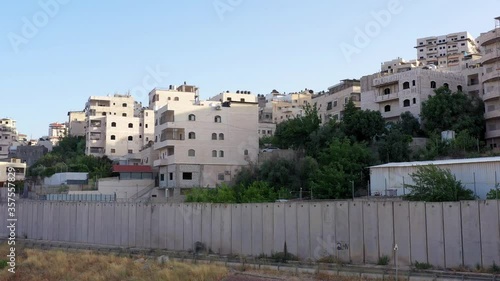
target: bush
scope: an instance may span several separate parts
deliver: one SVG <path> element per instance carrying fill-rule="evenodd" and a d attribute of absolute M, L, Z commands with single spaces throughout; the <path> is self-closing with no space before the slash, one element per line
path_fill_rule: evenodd
<path fill-rule="evenodd" d="M 489 199 L 500 199 L 500 189 L 496 188 L 497 189 L 492 189 L 487 193 L 486 198 Z"/>
<path fill-rule="evenodd" d="M 496 265 L 495 261 L 492 266 L 489 268 L 489 272 L 493 274 L 497 274 L 500 273 L 500 266 Z"/>
<path fill-rule="evenodd" d="M 422 270 L 431 269 L 433 266 L 428 263 L 421 263 L 417 261 L 416 261 L 414 265 L 416 269 Z"/>
<path fill-rule="evenodd" d="M 8 262 L 5 260 L 0 260 L 0 270 L 8 266 Z"/>
<path fill-rule="evenodd" d="M 379 257 L 377 264 L 378 265 L 388 265 L 390 260 L 390 258 L 386 255 Z"/>

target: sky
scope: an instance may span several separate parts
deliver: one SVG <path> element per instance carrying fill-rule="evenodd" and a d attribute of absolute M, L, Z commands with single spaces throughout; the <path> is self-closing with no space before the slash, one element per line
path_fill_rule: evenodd
<path fill-rule="evenodd" d="M 64 0 L 16 1 L 2 1 L 0 13 L 0 116 L 16 119 L 19 132 L 37 138 L 48 134 L 48 125 L 53 122 L 67 122 L 67 111 L 82 111 L 89 97 L 130 92 L 139 101 L 147 105 L 147 93 L 155 87 L 165 88 L 170 85 L 193 84 L 199 87 L 202 100 L 224 91 L 248 90 L 255 94 L 268 94 L 274 89 L 286 93 L 299 91 L 306 88 L 318 91 L 324 90 L 344 79 L 350 79 L 377 72 L 382 62 L 400 57 L 408 60 L 416 58 L 416 38 L 468 31 L 475 37 L 494 28 L 494 18 L 500 15 L 500 0 L 483 0 L 475 4 L 452 0 L 384 0 L 374 1 L 360 0 L 342 1 L 320 0 L 301 1 L 295 0 L 199 0 L 187 1 L 153 0 L 136 1 L 130 0 L 84 1 Z"/>

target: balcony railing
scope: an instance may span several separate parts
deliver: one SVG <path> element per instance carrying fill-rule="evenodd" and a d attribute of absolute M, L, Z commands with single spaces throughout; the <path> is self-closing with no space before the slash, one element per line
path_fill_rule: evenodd
<path fill-rule="evenodd" d="M 491 72 L 487 73 L 485 73 L 483 77 L 482 76 L 483 82 L 488 82 L 493 80 L 500 79 L 500 67 L 497 68 L 495 65 L 494 68 Z"/>
<path fill-rule="evenodd" d="M 394 94 L 382 95 L 378 96 L 375 98 L 375 102 L 381 102 L 393 100 L 398 99 L 399 97 L 398 93 L 392 93 Z"/>

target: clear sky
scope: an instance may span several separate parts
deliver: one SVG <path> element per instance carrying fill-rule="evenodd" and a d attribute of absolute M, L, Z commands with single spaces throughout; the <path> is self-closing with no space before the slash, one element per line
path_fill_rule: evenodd
<path fill-rule="evenodd" d="M 288 93 L 306 88 L 321 91 L 345 78 L 357 78 L 378 71 L 381 62 L 400 57 L 407 59 L 416 59 L 415 43 L 417 38 L 463 31 L 468 31 L 475 37 L 494 28 L 494 17 L 500 16 L 500 0 L 484 0 L 473 2 L 450 0 L 387 0 L 377 1 L 359 0 L 343 1 L 321 0 L 300 1 L 296 0 L 197 0 L 187 1 L 153 0 L 136 1 L 128 0 L 84 1 L 68 0 L 16 1 L 3 1 L 0 17 L 0 116 L 17 119 L 19 131 L 37 138 L 47 134 L 49 122 L 67 122 L 67 111 L 82 110 L 89 96 L 94 96 L 131 92 L 136 99 L 147 105 L 147 92 L 154 87 L 167 87 L 171 84 L 178 85 L 186 81 L 199 87 L 202 98 L 207 98 L 226 90 L 249 90 L 255 93 L 267 94 L 274 89 Z M 361 29 L 365 35 L 359 35 Z"/>

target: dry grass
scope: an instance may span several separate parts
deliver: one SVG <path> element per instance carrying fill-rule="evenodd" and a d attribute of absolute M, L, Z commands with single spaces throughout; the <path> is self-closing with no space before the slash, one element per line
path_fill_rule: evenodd
<path fill-rule="evenodd" d="M 34 280 L 43 281 L 122 281 L 163 280 L 167 281 L 190 280 L 200 280 L 215 281 L 221 280 L 228 275 L 228 270 L 224 267 L 212 265 L 196 265 L 172 262 L 161 265 L 154 260 L 146 260 L 138 261 L 133 259 L 111 255 L 102 255 L 89 252 L 66 252 L 51 250 L 46 251 L 42 250 L 22 249 L 18 247 L 16 251 L 19 256 L 16 262 L 16 274 L 9 273 L 5 268 L 0 271 L 0 281 L 30 281 Z M 0 246 L 0 259 L 6 256 L 8 248 L 5 243 Z"/>

